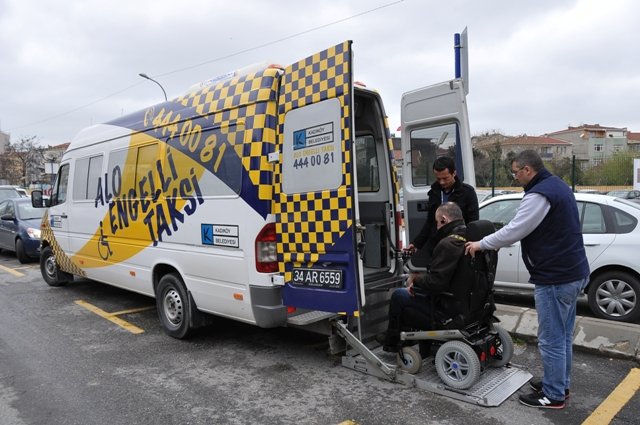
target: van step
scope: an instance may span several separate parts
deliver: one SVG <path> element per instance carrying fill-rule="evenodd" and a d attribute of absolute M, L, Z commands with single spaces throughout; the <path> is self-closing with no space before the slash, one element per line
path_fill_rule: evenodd
<path fill-rule="evenodd" d="M 337 314 L 332 312 L 316 311 L 308 311 L 310 312 L 303 313 L 293 316 L 288 317 L 287 324 L 295 326 L 304 326 L 321 321 L 327 319 L 338 316 Z"/>

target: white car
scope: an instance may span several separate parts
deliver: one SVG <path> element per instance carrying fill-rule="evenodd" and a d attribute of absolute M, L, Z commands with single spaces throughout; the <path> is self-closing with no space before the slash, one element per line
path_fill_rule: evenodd
<path fill-rule="evenodd" d="M 591 271 L 589 286 L 585 290 L 590 308 L 597 317 L 616 321 L 637 322 L 640 317 L 640 204 L 611 196 L 582 193 L 575 193 L 581 220 L 584 243 Z M 520 241 L 510 246 L 500 249 L 495 284 L 496 293 L 533 294 L 533 285 L 528 282 L 530 276 L 521 258 Z M 523 193 L 498 196 L 480 204 L 480 219 L 490 220 L 499 228 L 509 222 L 515 215 L 521 201 Z"/>

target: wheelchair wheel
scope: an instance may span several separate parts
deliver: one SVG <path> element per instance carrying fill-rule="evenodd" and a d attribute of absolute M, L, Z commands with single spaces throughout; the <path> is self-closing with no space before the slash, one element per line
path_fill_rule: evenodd
<path fill-rule="evenodd" d="M 489 365 L 496 368 L 501 367 L 507 365 L 510 361 L 513 355 L 514 351 L 514 346 L 513 341 L 509 333 L 505 329 L 498 325 L 494 325 L 497 332 L 497 339 L 499 340 L 499 344 L 496 344 L 497 348 L 497 352 L 493 362 Z"/>
<path fill-rule="evenodd" d="M 407 373 L 414 374 L 418 373 L 422 365 L 422 358 L 419 352 L 415 349 L 411 347 L 402 347 L 402 358 L 400 354 L 397 355 L 397 361 L 402 370 L 406 371 Z"/>
<path fill-rule="evenodd" d="M 461 341 L 454 340 L 444 343 L 438 350 L 436 354 L 435 361 L 436 370 L 440 378 L 446 385 L 456 389 L 466 389 L 474 385 L 480 377 L 481 369 L 480 361 L 477 354 L 472 347 Z"/>

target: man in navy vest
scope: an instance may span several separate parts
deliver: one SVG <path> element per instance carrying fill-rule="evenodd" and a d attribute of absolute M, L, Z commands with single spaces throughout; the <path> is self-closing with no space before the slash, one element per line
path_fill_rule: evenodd
<path fill-rule="evenodd" d="M 540 157 L 535 151 L 525 150 L 518 154 L 511 164 L 513 177 L 524 187 L 525 194 L 514 218 L 503 228 L 477 242 L 467 242 L 465 251 L 473 256 L 478 250 L 497 249 L 510 245 L 520 240 L 523 260 L 530 274 L 530 283 L 535 284 L 535 303 L 538 316 L 538 347 L 542 358 L 544 373 L 542 380 L 531 380 L 530 385 L 534 391 L 530 394 L 521 396 L 519 401 L 527 406 L 562 409 L 569 394 L 572 357 L 572 343 L 576 312 L 577 298 L 587 284 L 590 271 L 584 247 L 578 210 L 574 195 L 566 183 L 546 170 Z"/>

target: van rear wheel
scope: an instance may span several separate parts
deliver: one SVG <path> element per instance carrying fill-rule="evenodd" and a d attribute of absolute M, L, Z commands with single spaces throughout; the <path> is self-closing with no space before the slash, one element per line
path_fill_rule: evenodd
<path fill-rule="evenodd" d="M 187 291 L 183 282 L 179 275 L 175 273 L 171 273 L 163 276 L 159 282 L 156 291 L 156 301 L 157 309 L 160 321 L 166 334 L 177 339 L 182 339 L 187 337 L 191 330 L 190 326 L 192 313 Z"/>

